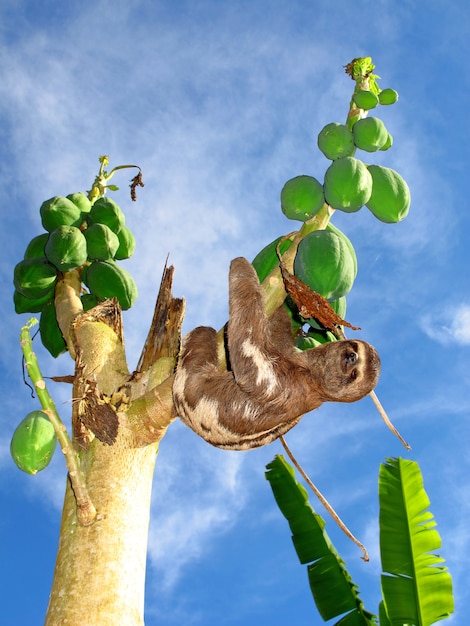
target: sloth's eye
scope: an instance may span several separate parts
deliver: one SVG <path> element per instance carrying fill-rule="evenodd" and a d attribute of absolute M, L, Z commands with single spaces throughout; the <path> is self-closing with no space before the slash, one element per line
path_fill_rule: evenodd
<path fill-rule="evenodd" d="M 355 363 L 357 360 L 357 354 L 354 352 L 349 352 L 345 354 L 345 361 L 348 363 Z"/>

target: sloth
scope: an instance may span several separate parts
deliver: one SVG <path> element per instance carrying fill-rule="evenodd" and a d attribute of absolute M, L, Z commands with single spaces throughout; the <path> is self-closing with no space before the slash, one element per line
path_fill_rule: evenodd
<path fill-rule="evenodd" d="M 216 332 L 214 328 L 199 326 L 184 337 L 174 379 L 173 396 L 177 413 L 183 422 L 209 443 L 222 449 L 245 450 L 259 447 L 270 443 L 296 425 L 304 414 L 317 408 L 324 402 L 355 402 L 374 390 L 379 375 L 380 360 L 376 350 L 368 343 L 358 340 L 344 340 L 328 343 L 303 351 L 296 350 L 289 317 L 282 306 L 270 318 L 265 314 L 264 292 L 253 267 L 245 258 L 239 257 L 231 262 L 229 277 L 229 318 L 226 335 L 227 369 L 222 370 L 219 364 Z"/>

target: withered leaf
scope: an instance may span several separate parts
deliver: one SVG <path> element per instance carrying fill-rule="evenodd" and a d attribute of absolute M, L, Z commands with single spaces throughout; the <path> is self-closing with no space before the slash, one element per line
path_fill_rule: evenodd
<path fill-rule="evenodd" d="M 286 291 L 295 303 L 301 316 L 305 319 L 314 318 L 326 328 L 334 333 L 338 337 L 342 336 L 337 326 L 345 326 L 353 330 L 360 330 L 360 328 L 352 326 L 350 323 L 340 317 L 334 310 L 329 302 L 320 294 L 314 291 L 299 279 L 288 271 L 282 260 L 280 260 L 280 268 Z"/>
<path fill-rule="evenodd" d="M 144 187 L 144 183 L 142 179 L 142 173 L 139 167 L 139 172 L 131 181 L 130 190 L 131 188 L 131 198 L 134 203 L 137 199 L 136 190 L 137 186 Z"/>

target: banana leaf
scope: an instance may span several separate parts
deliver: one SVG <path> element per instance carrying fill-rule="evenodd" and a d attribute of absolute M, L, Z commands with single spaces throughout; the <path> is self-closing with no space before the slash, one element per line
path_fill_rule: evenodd
<path fill-rule="evenodd" d="M 379 476 L 380 526 L 380 545 L 383 573 L 381 579 L 385 613 L 391 626 L 401 626 L 406 623 L 416 626 L 428 626 L 449 616 L 453 611 L 452 579 L 447 569 L 443 564 L 443 559 L 431 552 L 441 547 L 441 540 L 432 514 L 428 509 L 430 502 L 424 489 L 422 476 L 418 464 L 412 460 L 399 459 L 389 459 L 381 465 Z"/>
<path fill-rule="evenodd" d="M 391 626 L 391 624 L 388 618 L 383 600 L 382 600 L 379 605 L 379 622 L 380 626 Z"/>
<path fill-rule="evenodd" d="M 375 617 L 366 611 L 359 596 L 357 587 L 352 581 L 343 561 L 336 551 L 324 529 L 326 523 L 313 509 L 309 503 L 306 490 L 295 480 L 294 469 L 278 454 L 267 467 L 266 477 L 269 482 L 278 506 L 288 521 L 292 534 L 292 539 L 299 559 L 302 564 L 308 563 L 308 575 L 311 591 L 320 614 L 325 621 L 346 613 L 336 624 L 343 626 L 371 626 L 377 623 Z"/>

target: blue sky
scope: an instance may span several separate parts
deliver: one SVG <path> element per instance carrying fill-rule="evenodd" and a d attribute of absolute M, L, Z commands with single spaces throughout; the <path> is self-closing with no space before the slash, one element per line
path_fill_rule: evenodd
<path fill-rule="evenodd" d="M 66 468 L 58 453 L 48 470 L 32 478 L 18 471 L 8 455 L 11 433 L 26 413 L 39 407 L 23 384 L 18 333 L 27 316 L 16 316 L 12 304 L 12 271 L 30 239 L 41 232 L 38 207 L 48 197 L 89 189 L 101 154 L 110 154 L 111 164 L 136 163 L 142 167 L 145 184 L 135 205 L 128 200 L 128 174 L 115 178 L 122 190 L 115 194 L 139 243 L 135 255 L 125 265 L 139 283 L 139 301 L 124 317 L 129 367 L 134 368 L 148 330 L 165 257 L 175 265 L 174 293 L 187 299 L 186 331 L 201 323 L 220 328 L 227 318 L 227 273 L 230 259 L 242 255 L 251 260 L 267 242 L 296 228 L 280 212 L 279 193 L 287 179 L 303 173 L 322 178 L 329 163 L 316 148 L 316 135 L 327 122 L 344 122 L 353 85 L 342 69 L 353 57 L 372 56 L 383 86 L 398 90 L 400 102 L 379 112 L 395 140 L 391 151 L 362 158 L 399 170 L 412 190 L 412 205 L 408 219 L 397 225 L 382 225 L 365 209 L 355 214 L 335 214 L 332 221 L 352 239 L 358 257 L 359 274 L 348 300 L 348 321 L 364 329 L 356 335 L 369 341 L 381 352 L 382 372 L 377 392 L 391 418 L 413 448 L 408 454 L 382 423 L 369 398 L 353 405 L 328 405 L 307 416 L 286 438 L 298 459 L 371 554 L 371 563 L 362 563 L 359 551 L 327 520 L 328 531 L 360 589 L 368 611 L 377 612 L 379 585 L 377 476 L 380 462 L 398 454 L 419 461 L 443 543 L 442 551 L 454 580 L 456 615 L 445 623 L 463 626 L 470 611 L 468 556 L 470 552 L 469 411 L 470 292 L 468 278 L 468 212 L 469 8 L 463 0 L 452 3 L 375 0 L 323 0 L 194 2 L 99 0 L 63 3 L 4 0 L 0 12 L 0 196 L 2 214 L 0 275 L 3 311 L 0 335 L 2 417 L 0 427 L 2 570 L 2 623 L 13 626 L 42 625 L 53 572 Z M 217 451 L 176 421 L 162 442 L 155 476 L 150 533 L 146 609 L 147 626 L 322 624 L 309 592 L 305 568 L 298 564 L 287 525 L 275 505 L 263 469 L 282 448 L 279 443 L 247 453 Z M 44 375 L 70 374 L 73 362 L 66 355 L 55 361 L 37 346 Z M 65 388 L 51 389 L 64 421 L 69 419 L 71 403 Z"/>

